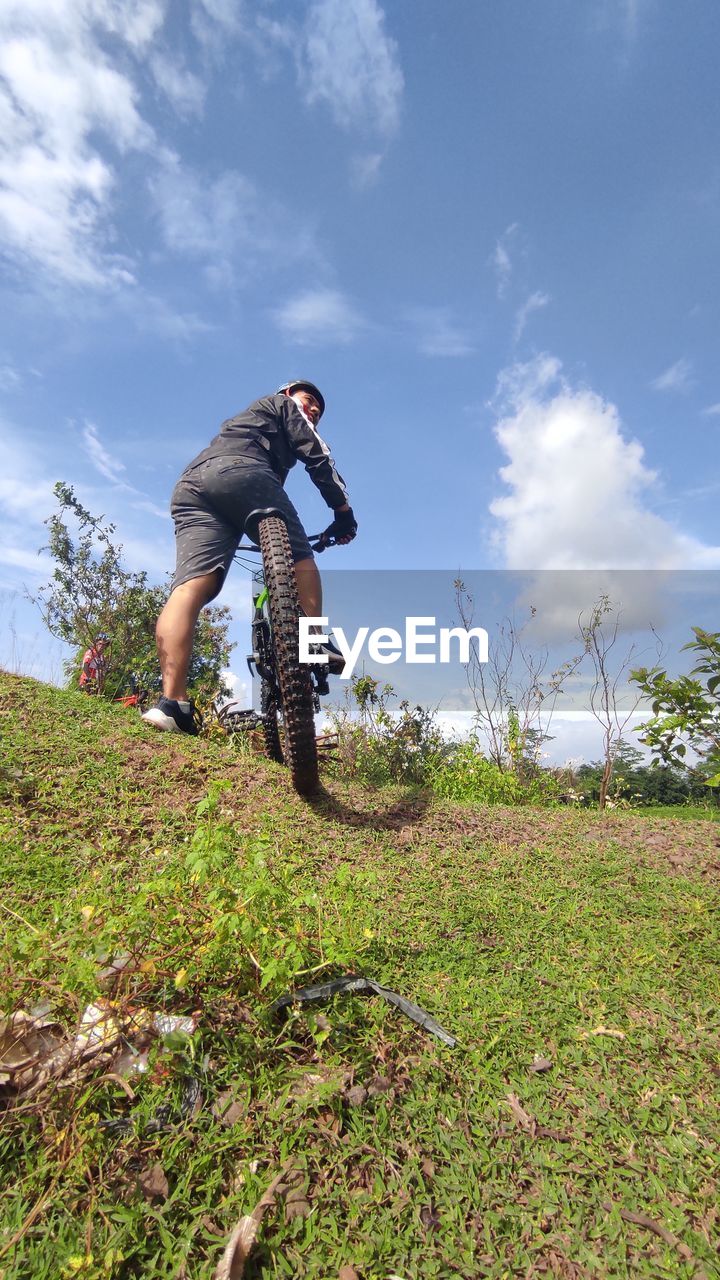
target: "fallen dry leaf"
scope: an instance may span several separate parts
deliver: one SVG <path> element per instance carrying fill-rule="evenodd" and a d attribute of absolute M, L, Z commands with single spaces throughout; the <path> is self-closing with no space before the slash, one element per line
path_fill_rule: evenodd
<path fill-rule="evenodd" d="M 553 1066 L 553 1062 L 551 1059 L 536 1055 L 529 1069 L 533 1073 L 543 1073 L 551 1070 Z"/>
<path fill-rule="evenodd" d="M 220 1236 L 224 1235 L 223 1229 L 208 1215 L 206 1214 L 201 1217 L 201 1223 L 209 1233 L 215 1236 Z"/>
<path fill-rule="evenodd" d="M 267 1209 L 275 1204 L 276 1192 L 291 1167 L 291 1162 L 288 1162 L 272 1181 L 251 1214 L 243 1216 L 236 1224 L 214 1274 L 214 1280 L 241 1280 L 244 1274 L 245 1265 L 254 1244 L 259 1226 Z"/>
<path fill-rule="evenodd" d="M 340 1268 L 338 1275 L 338 1280 L 359 1280 L 359 1276 L 358 1273 L 352 1265 L 345 1265 Z"/>
<path fill-rule="evenodd" d="M 240 1219 L 235 1227 L 221 1259 L 215 1271 L 215 1280 L 240 1280 L 244 1273 L 245 1264 L 255 1241 L 260 1222 L 251 1215 L 247 1215 Z"/>
<path fill-rule="evenodd" d="M 478 945 L 487 949 L 492 949 L 500 945 L 503 940 L 496 935 L 488 933 L 478 933 L 477 938 Z"/>
<path fill-rule="evenodd" d="M 597 1028 L 587 1031 L 581 1033 L 582 1037 L 586 1038 L 590 1036 L 603 1036 L 613 1038 L 623 1041 L 626 1037 L 625 1033 L 617 1029 L 607 1028 L 601 1025 Z"/>
<path fill-rule="evenodd" d="M 169 1192 L 169 1184 L 162 1165 L 157 1161 L 153 1166 L 143 1171 L 138 1178 L 138 1184 L 145 1198 L 149 1201 L 156 1199 L 167 1199 Z"/>
<path fill-rule="evenodd" d="M 535 1128 L 535 1121 L 523 1108 L 515 1094 L 511 1092 L 507 1094 L 507 1102 L 519 1127 L 525 1131 L 532 1133 Z"/>
<path fill-rule="evenodd" d="M 369 1096 L 376 1096 L 387 1092 L 391 1087 L 391 1080 L 386 1076 L 378 1074 L 372 1077 L 367 1086 L 367 1092 Z"/>
<path fill-rule="evenodd" d="M 285 1198 L 285 1221 L 289 1222 L 296 1218 L 304 1218 L 310 1215 L 312 1208 L 305 1195 L 304 1191 L 300 1188 L 295 1188 L 290 1190 Z"/>
<path fill-rule="evenodd" d="M 336 1069 L 322 1068 L 318 1070 L 304 1072 L 293 1084 L 290 1090 L 290 1096 L 299 1102 L 323 1091 L 331 1092 L 335 1090 L 339 1092 L 350 1077 L 348 1072 L 342 1072 Z"/>
<path fill-rule="evenodd" d="M 245 1113 L 245 1109 L 234 1097 L 231 1091 L 227 1090 L 218 1096 L 212 1108 L 213 1115 L 225 1125 L 231 1127 L 242 1119 Z"/>
<path fill-rule="evenodd" d="M 427 1229 L 436 1229 L 440 1224 L 440 1216 L 434 1206 L 431 1204 L 422 1207 L 420 1214 L 420 1218 L 423 1226 Z"/>
<path fill-rule="evenodd" d="M 368 1094 L 366 1089 L 361 1085 L 356 1085 L 347 1090 L 345 1096 L 348 1103 L 354 1107 L 362 1106 L 367 1099 Z"/>

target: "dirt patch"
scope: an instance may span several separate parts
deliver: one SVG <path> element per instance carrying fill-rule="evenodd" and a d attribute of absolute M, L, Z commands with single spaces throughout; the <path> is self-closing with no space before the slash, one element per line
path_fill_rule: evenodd
<path fill-rule="evenodd" d="M 249 798 L 268 781 L 263 763 L 251 757 L 236 761 L 229 759 L 221 761 L 203 758 L 201 744 L 192 743 L 200 749 L 190 758 L 187 753 L 188 743 L 171 735 L 158 736 L 148 741 L 142 739 L 108 740 L 108 746 L 121 751 L 138 794 L 149 797 L 153 803 L 171 811 L 191 812 L 194 806 L 205 796 L 212 781 L 222 779 L 230 782 L 227 806 L 232 809 L 238 796 L 242 797 L 244 809 Z"/>
<path fill-rule="evenodd" d="M 671 873 L 720 877 L 720 824 L 712 821 L 644 817 L 636 813 L 616 813 L 605 816 L 574 810 L 544 810 L 495 806 L 476 809 L 417 799 L 381 809 L 377 805 L 378 796 L 330 783 L 331 797 L 317 812 L 327 825 L 334 826 L 340 816 L 339 837 L 344 826 L 394 833 L 396 844 L 416 856 L 434 857 L 440 850 L 458 846 L 458 841 L 488 850 L 496 846 L 529 851 L 546 847 L 573 858 L 584 845 L 615 846 L 644 864 L 660 867 Z"/>
<path fill-rule="evenodd" d="M 611 842 L 630 853 L 639 855 L 645 862 L 679 874 L 698 873 L 720 878 L 720 826 L 712 821 L 643 817 L 636 814 L 612 815 L 600 821 L 589 821 L 582 835 L 582 839 L 600 844 Z"/>

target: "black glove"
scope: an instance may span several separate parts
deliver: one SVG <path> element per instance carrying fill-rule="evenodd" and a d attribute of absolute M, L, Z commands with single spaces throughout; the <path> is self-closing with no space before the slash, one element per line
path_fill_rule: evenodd
<path fill-rule="evenodd" d="M 358 525 L 351 507 L 346 511 L 336 511 L 334 520 L 331 524 L 324 532 L 323 537 L 339 539 L 342 538 L 353 538 L 356 536 Z"/>

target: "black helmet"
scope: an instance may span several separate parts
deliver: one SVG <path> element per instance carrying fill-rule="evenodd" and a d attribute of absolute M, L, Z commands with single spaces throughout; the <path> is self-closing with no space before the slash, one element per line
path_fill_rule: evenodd
<path fill-rule="evenodd" d="M 291 393 L 295 390 L 304 390 L 310 392 L 318 401 L 320 408 L 320 417 L 325 412 L 325 403 L 324 398 L 318 387 L 310 381 L 305 379 L 295 379 L 282 384 L 277 390 L 276 394 L 288 392 Z"/>

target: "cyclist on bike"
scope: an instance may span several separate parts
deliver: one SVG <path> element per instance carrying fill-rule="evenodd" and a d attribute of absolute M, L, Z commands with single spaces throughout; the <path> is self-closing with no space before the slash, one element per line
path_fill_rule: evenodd
<path fill-rule="evenodd" d="M 235 417 L 225 421 L 211 443 L 185 468 L 172 494 L 171 511 L 175 524 L 177 562 L 172 592 L 158 620 L 156 635 L 164 692 L 157 706 L 143 714 L 143 719 L 163 731 L 197 733 L 194 710 L 188 698 L 187 683 L 194 629 L 201 609 L 218 595 L 243 534 L 247 518 L 253 510 L 272 507 L 283 513 L 294 561 L 301 610 L 308 616 L 322 616 L 322 584 L 308 539 L 295 509 L 283 487 L 289 469 L 301 460 L 335 517 L 324 533 L 343 545 L 353 540 L 358 529 L 343 480 L 337 471 L 328 447 L 315 429 L 326 407 L 322 394 L 312 382 L 298 378 L 282 385 L 275 394 L 259 399 Z M 343 670 L 343 660 L 333 645 L 323 645 L 318 651 L 327 654 L 329 670 Z"/>
<path fill-rule="evenodd" d="M 79 687 L 88 693 L 98 693 L 102 691 L 107 667 L 106 649 L 110 639 L 107 633 L 99 633 L 94 639 L 92 645 L 85 651 L 83 655 L 79 680 Z"/>

